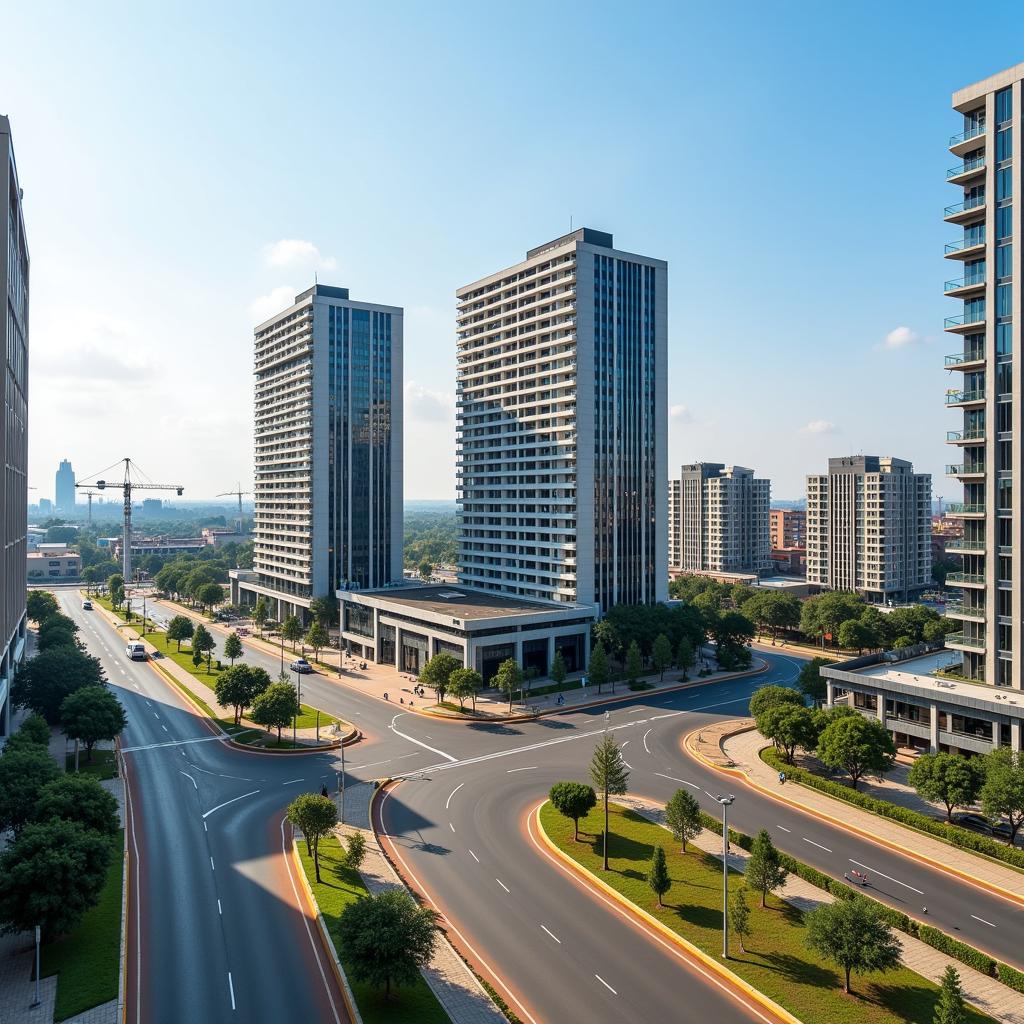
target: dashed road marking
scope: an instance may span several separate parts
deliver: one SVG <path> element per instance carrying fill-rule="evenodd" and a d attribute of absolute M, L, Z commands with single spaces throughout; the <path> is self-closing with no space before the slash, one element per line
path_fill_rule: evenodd
<path fill-rule="evenodd" d="M 508 893 L 510 893 L 510 889 L 498 878 L 496 878 L 497 883 Z"/>
<path fill-rule="evenodd" d="M 556 937 L 547 927 L 542 924 L 541 927 L 556 943 L 561 944 L 561 940 Z"/>
<path fill-rule="evenodd" d="M 445 809 L 449 809 L 451 800 L 454 796 L 466 783 L 462 782 L 453 789 L 449 795 L 446 801 L 445 805 Z"/>
<path fill-rule="evenodd" d="M 472 849 L 468 849 L 470 854 L 477 863 L 481 863 L 479 858 Z"/>
<path fill-rule="evenodd" d="M 599 975 L 595 973 L 595 978 L 614 995 L 618 995 L 617 991 L 613 988 Z"/>
<path fill-rule="evenodd" d="M 831 854 L 833 851 L 819 843 L 816 842 L 805 837 L 801 837 L 803 841 L 815 846 L 820 849 L 826 852 Z"/>
<path fill-rule="evenodd" d="M 864 869 L 898 884 L 920 895 L 924 895 L 924 892 L 910 885 L 860 862 L 850 858 L 850 862 Z"/>

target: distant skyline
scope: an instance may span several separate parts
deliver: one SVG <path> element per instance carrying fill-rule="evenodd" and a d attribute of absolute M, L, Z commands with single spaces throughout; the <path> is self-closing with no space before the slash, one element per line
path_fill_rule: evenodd
<path fill-rule="evenodd" d="M 951 91 L 1024 60 L 1024 13 L 1015 3 L 982 3 L 981 12 L 1002 30 L 953 55 L 948 28 L 961 9 L 944 3 L 862 4 L 854 11 L 798 1 L 774 8 L 742 1 L 726 16 L 706 6 L 651 3 L 641 17 L 615 4 L 523 5 L 512 21 L 466 4 L 303 7 L 301 46 L 293 13 L 266 3 L 161 8 L 57 2 L 43 9 L 19 4 L 4 14 L 13 41 L 0 68 L 0 111 L 11 117 L 32 260 L 29 482 L 47 497 L 59 459 L 69 457 L 80 480 L 129 454 L 152 479 L 184 483 L 186 500 L 202 500 L 252 479 L 252 328 L 315 280 L 348 287 L 362 299 L 405 307 L 406 498 L 454 498 L 455 289 L 577 225 L 613 232 L 616 246 L 669 261 L 669 472 L 701 460 L 753 467 L 780 500 L 803 497 L 805 475 L 824 471 L 829 457 L 865 453 L 909 459 L 947 499 L 960 489 L 944 477 L 945 433 L 959 421 L 944 409 L 943 355 L 959 346 L 941 327 L 957 304 L 943 298 L 943 244 L 959 234 L 941 219 L 956 190 L 944 184 L 948 137 L 962 127 L 949 105 Z"/>

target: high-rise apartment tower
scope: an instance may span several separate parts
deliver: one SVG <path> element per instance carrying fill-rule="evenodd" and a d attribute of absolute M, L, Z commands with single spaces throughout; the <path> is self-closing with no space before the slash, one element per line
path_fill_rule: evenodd
<path fill-rule="evenodd" d="M 55 476 L 55 507 L 60 513 L 74 513 L 76 503 L 75 476 L 70 460 L 64 459 L 60 463 Z"/>
<path fill-rule="evenodd" d="M 460 513 L 459 580 L 470 586 L 527 598 L 608 608 L 615 604 L 652 602 L 667 597 L 667 395 L 667 263 L 615 249 L 611 235 L 584 227 L 529 251 L 525 260 L 457 290 L 457 465 Z"/>

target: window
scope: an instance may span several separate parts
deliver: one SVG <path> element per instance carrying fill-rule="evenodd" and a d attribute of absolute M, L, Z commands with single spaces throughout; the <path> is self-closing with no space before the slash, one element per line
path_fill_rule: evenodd
<path fill-rule="evenodd" d="M 996 231 L 997 239 L 1007 238 L 1012 236 L 1012 206 L 1006 206 L 996 209 Z M 984 235 L 978 240 L 984 240 Z"/>
<path fill-rule="evenodd" d="M 1006 200 L 1012 198 L 1012 171 L 1010 167 L 1001 168 L 996 171 L 996 197 L 997 201 Z"/>
<path fill-rule="evenodd" d="M 1012 389 L 1012 362 L 1007 361 L 999 364 L 996 369 L 997 395 L 1009 395 Z"/>
<path fill-rule="evenodd" d="M 996 250 L 996 273 L 997 279 L 1002 279 L 1009 278 L 1012 274 L 1012 244 L 1002 244 Z M 980 261 L 982 264 L 978 277 L 965 278 L 966 281 L 975 280 L 979 280 L 984 274 L 984 261 Z M 970 269 L 966 273 L 971 273 Z"/>
<path fill-rule="evenodd" d="M 1005 123 L 1011 120 L 1012 116 L 1012 88 L 1007 88 L 997 92 L 995 98 L 995 118 L 997 126 Z M 982 112 L 981 117 L 981 123 L 984 123 L 984 116 Z M 965 122 L 968 116 L 969 115 L 965 115 Z"/>
<path fill-rule="evenodd" d="M 996 325 L 996 349 L 997 355 L 1007 355 L 1012 354 L 1012 324 L 1006 323 Z"/>
<path fill-rule="evenodd" d="M 1006 284 L 997 286 L 997 317 L 1008 317 L 1012 315 L 1012 284 Z M 984 312 L 984 308 L 982 304 L 982 313 Z"/>
<path fill-rule="evenodd" d="M 996 141 L 996 155 L 997 163 L 1012 158 L 1012 128 L 1007 128 L 997 132 Z"/>

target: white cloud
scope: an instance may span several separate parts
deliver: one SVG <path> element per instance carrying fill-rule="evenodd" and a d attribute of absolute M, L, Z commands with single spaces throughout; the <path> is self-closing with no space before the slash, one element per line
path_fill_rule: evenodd
<path fill-rule="evenodd" d="M 404 387 L 404 409 L 408 419 L 430 422 L 449 422 L 454 418 L 454 399 L 452 394 L 430 390 L 414 381 L 408 381 Z"/>
<path fill-rule="evenodd" d="M 896 349 L 905 347 L 921 340 L 921 336 L 917 332 L 906 326 L 898 326 L 886 334 L 883 347 L 891 349 Z"/>
<path fill-rule="evenodd" d="M 325 270 L 333 270 L 337 268 L 337 261 L 332 257 L 324 257 L 318 248 L 310 241 L 299 239 L 283 239 L 263 246 L 263 254 L 266 265 L 273 268 L 290 267 L 309 267 Z"/>
<path fill-rule="evenodd" d="M 676 404 L 669 407 L 669 414 L 671 419 L 675 422 L 685 424 L 694 422 L 693 414 L 689 407 L 684 404 Z"/>
<path fill-rule="evenodd" d="M 839 432 L 836 424 L 830 421 L 818 419 L 809 422 L 800 428 L 801 432 L 812 434 L 833 434 Z"/>
<path fill-rule="evenodd" d="M 271 317 L 292 305 L 299 290 L 290 285 L 284 285 L 273 288 L 268 294 L 259 297 L 251 302 L 248 308 L 249 316 L 253 326 L 262 323 Z"/>

